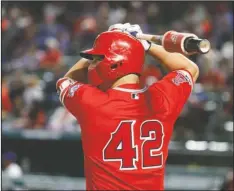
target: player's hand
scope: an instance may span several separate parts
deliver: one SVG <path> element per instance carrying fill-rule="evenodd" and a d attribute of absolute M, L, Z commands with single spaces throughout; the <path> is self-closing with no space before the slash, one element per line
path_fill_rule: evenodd
<path fill-rule="evenodd" d="M 111 25 L 108 30 L 109 31 L 119 31 L 127 33 L 135 37 L 136 37 L 137 33 L 142 34 L 142 31 L 139 25 L 132 25 L 129 23 L 122 24 L 120 23 L 116 23 L 118 24 Z M 151 45 L 151 43 L 145 40 L 139 40 L 142 44 L 146 52 L 147 51 L 148 51 Z"/>
<path fill-rule="evenodd" d="M 132 35 L 132 36 L 136 37 L 137 34 L 141 34 L 143 33 L 139 25 L 135 24 L 136 25 L 129 25 L 131 26 L 126 25 L 126 27 L 125 31 Z M 151 45 L 151 42 L 144 40 L 139 40 L 142 44 L 146 52 L 147 51 L 148 51 Z"/>
<path fill-rule="evenodd" d="M 116 23 L 118 24 L 111 25 L 108 29 L 108 31 L 118 31 L 125 32 L 127 28 L 131 26 L 130 23 L 120 24 L 122 23 Z"/>

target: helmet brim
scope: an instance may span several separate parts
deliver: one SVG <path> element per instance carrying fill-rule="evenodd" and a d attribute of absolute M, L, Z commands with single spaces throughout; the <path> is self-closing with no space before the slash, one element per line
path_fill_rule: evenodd
<path fill-rule="evenodd" d="M 105 57 L 103 53 L 102 55 L 102 53 L 97 51 L 93 49 L 90 49 L 80 52 L 80 56 L 87 59 L 92 60 L 93 60 L 94 55 L 95 57 L 99 57 L 103 59 Z"/>

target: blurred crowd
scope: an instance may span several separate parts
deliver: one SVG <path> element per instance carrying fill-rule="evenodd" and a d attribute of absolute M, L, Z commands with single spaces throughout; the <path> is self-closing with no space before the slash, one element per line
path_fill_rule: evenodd
<path fill-rule="evenodd" d="M 5 180 L 4 184 L 7 185 L 7 189 L 2 189 L 5 190 L 23 190 L 23 187 L 25 191 L 25 189 L 23 177 L 23 171 L 21 167 L 17 162 L 17 157 L 16 153 L 10 151 L 8 152 L 3 153 L 2 158 L 2 169 L 3 169 L 1 173 L 5 177 L 4 182 Z"/>
<path fill-rule="evenodd" d="M 55 88 L 55 83 L 79 58 L 79 51 L 91 47 L 97 34 L 106 30 L 111 24 L 128 22 L 140 25 L 145 33 L 163 34 L 169 30 L 194 33 L 201 38 L 206 38 L 212 43 L 212 49 L 207 55 L 196 55 L 191 57 L 198 65 L 200 69 L 200 76 L 188 101 L 175 127 L 174 140 L 199 139 L 204 139 L 228 141 L 233 141 L 233 117 L 233 35 L 233 15 L 231 2 L 142 2 L 138 1 L 126 2 L 93 2 L 89 1 L 83 2 L 10 2 L 2 2 L 2 18 L 1 22 L 2 38 L 2 110 L 3 128 L 48 129 L 73 131 L 79 128 L 74 117 L 65 110 L 60 103 Z M 142 83 L 150 84 L 159 80 L 166 74 L 166 70 L 148 56 L 142 78 Z"/>

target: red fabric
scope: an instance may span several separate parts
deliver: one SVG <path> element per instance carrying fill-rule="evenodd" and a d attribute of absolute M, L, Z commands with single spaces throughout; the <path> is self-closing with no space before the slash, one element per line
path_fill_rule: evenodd
<path fill-rule="evenodd" d="M 41 110 L 37 113 L 36 118 L 35 120 L 30 120 L 29 124 L 29 128 L 39 128 L 44 127 L 46 120 L 46 116 L 44 111 L 42 110 Z"/>
<path fill-rule="evenodd" d="M 81 17 L 75 21 L 74 26 L 73 24 L 74 29 L 72 30 L 74 30 L 74 34 L 76 34 L 82 32 L 96 32 L 97 30 L 97 24 L 95 18 L 89 16 L 87 17 Z"/>
<path fill-rule="evenodd" d="M 144 58 L 145 54 L 144 48 L 140 42 L 134 38 L 127 34 L 117 31 L 107 31 L 102 33 L 96 38 L 93 48 L 84 51 L 80 53 L 80 56 L 88 59 L 92 59 L 92 55 L 105 55 L 103 59 L 99 62 L 95 68 L 88 72 L 96 70 L 96 72 L 88 73 L 89 83 L 95 86 L 104 85 L 96 82 L 109 82 L 113 83 L 117 79 L 124 76 L 128 74 L 134 73 L 139 74 L 143 71 Z"/>
<path fill-rule="evenodd" d="M 201 78 L 201 83 L 206 84 L 213 84 L 215 86 L 225 86 L 225 78 L 223 74 L 221 72 L 213 70 L 214 71 L 211 71 Z"/>
<path fill-rule="evenodd" d="M 141 76 L 140 80 L 142 85 L 147 85 L 148 79 L 152 77 L 156 80 L 154 81 L 157 81 L 161 79 L 162 78 L 162 74 L 159 68 L 156 67 L 152 65 L 150 65 L 146 68 L 145 68 Z"/>
<path fill-rule="evenodd" d="M 2 107 L 3 111 L 11 112 L 12 110 L 12 105 L 11 101 L 9 97 L 9 94 L 7 86 L 3 83 L 2 86 Z"/>
<path fill-rule="evenodd" d="M 161 80 L 148 88 L 140 89 L 140 84 L 126 84 L 116 88 L 107 90 L 107 92 L 103 92 L 95 87 L 77 82 L 69 85 L 63 82 L 64 87 L 60 87 L 60 97 L 64 97 L 63 105 L 78 119 L 81 126 L 83 147 L 85 159 L 86 190 L 164 190 L 164 171 L 168 154 L 168 148 L 173 130 L 173 126 L 191 92 L 193 83 L 189 74 L 175 71 L 170 73 Z"/>
<path fill-rule="evenodd" d="M 39 112 L 36 119 L 35 124 L 36 125 L 43 126 L 45 124 L 46 118 L 44 111 L 39 111 Z"/>
<path fill-rule="evenodd" d="M 58 49 L 51 49 L 47 51 L 45 55 L 41 61 L 41 65 L 42 67 L 46 66 L 44 67 L 50 66 L 54 66 L 58 64 L 61 58 L 62 54 Z"/>
<path fill-rule="evenodd" d="M 6 31 L 8 28 L 10 24 L 9 20 L 7 19 L 3 19 L 1 25 L 2 23 L 1 27 L 2 25 L 2 31 Z"/>
<path fill-rule="evenodd" d="M 207 38 L 212 30 L 212 25 L 209 20 L 204 20 L 202 23 L 202 29 L 204 33 L 204 34 Z"/>

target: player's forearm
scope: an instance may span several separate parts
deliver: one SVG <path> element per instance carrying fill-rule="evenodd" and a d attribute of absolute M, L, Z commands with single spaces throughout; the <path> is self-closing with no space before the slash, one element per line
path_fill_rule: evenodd
<path fill-rule="evenodd" d="M 197 65 L 193 62 L 187 58 L 183 55 L 179 53 L 171 53 L 166 51 L 162 46 L 154 44 L 152 44 L 151 47 L 148 52 L 150 55 L 156 59 L 158 59 L 161 63 L 163 65 L 170 71 L 182 69 L 186 70 L 191 73 L 194 83 L 197 79 L 199 74 L 199 70 Z"/>
<path fill-rule="evenodd" d="M 83 59 L 81 59 L 74 65 L 72 67 L 65 75 L 64 77 L 68 77 L 74 80 L 85 83 L 87 82 L 87 74 L 89 63 L 87 59 L 81 58 Z"/>

